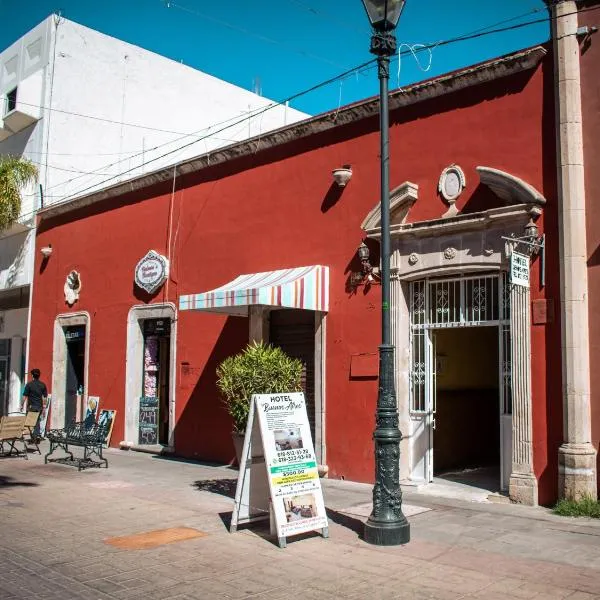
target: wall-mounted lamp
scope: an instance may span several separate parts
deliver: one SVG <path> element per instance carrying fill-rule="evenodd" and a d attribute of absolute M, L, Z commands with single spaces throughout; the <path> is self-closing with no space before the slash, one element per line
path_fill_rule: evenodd
<path fill-rule="evenodd" d="M 51 255 L 53 251 L 51 244 L 50 245 L 42 247 L 40 250 L 40 251 L 44 258 L 49 258 Z"/>
<path fill-rule="evenodd" d="M 518 237 L 513 233 L 509 236 L 500 236 L 505 240 L 510 242 L 513 250 L 532 257 L 540 255 L 540 278 L 541 287 L 545 287 L 545 234 L 539 235 L 539 229 L 534 220 L 535 214 L 533 214 L 524 228 L 524 236 Z"/>
<path fill-rule="evenodd" d="M 348 183 L 352 176 L 352 172 L 351 165 L 344 165 L 340 168 L 337 168 L 332 171 L 333 178 L 339 187 L 345 187 L 347 183 Z"/>
<path fill-rule="evenodd" d="M 530 255 L 538 255 L 543 244 L 543 236 L 539 236 L 539 229 L 537 225 L 531 217 L 524 229 L 525 233 L 524 240 L 525 241 L 529 242 L 528 249 Z"/>
<path fill-rule="evenodd" d="M 370 260 L 370 251 L 366 244 L 363 241 L 358 248 L 357 253 L 361 263 L 361 271 L 351 273 L 351 285 L 354 287 L 364 284 L 369 285 L 375 282 L 379 277 L 379 269 L 371 265 Z"/>

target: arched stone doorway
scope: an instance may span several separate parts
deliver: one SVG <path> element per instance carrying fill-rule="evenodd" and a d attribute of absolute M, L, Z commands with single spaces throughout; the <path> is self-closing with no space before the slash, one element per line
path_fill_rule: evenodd
<path fill-rule="evenodd" d="M 411 207 L 418 201 L 418 185 L 407 181 L 391 192 L 390 210 L 392 255 L 391 260 L 392 296 L 391 309 L 394 344 L 396 348 L 396 385 L 401 429 L 403 436 L 400 470 L 401 478 L 425 482 L 433 478 L 433 436 L 436 414 L 436 371 L 438 367 L 432 332 L 440 330 L 475 328 L 497 328 L 498 430 L 501 483 L 515 502 L 537 505 L 537 481 L 533 472 L 532 435 L 530 297 L 529 288 L 510 284 L 506 276 L 514 244 L 505 238 L 521 237 L 527 223 L 541 214 L 545 199 L 535 188 L 511 174 L 488 167 L 477 167 L 481 183 L 493 192 L 496 202 L 491 207 L 466 213 L 447 212 L 443 217 L 419 222 L 407 222 Z M 369 237 L 378 239 L 380 235 L 380 209 L 378 203 L 363 221 L 363 228 Z M 422 346 L 416 341 L 420 334 Z"/>

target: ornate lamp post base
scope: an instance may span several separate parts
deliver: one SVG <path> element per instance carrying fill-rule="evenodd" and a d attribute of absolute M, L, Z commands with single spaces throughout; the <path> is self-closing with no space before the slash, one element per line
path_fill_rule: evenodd
<path fill-rule="evenodd" d="M 394 346 L 389 344 L 383 344 L 379 347 L 380 377 L 376 417 L 376 428 L 373 435 L 375 444 L 376 480 L 373 490 L 373 510 L 365 526 L 364 538 L 367 543 L 386 546 L 404 544 L 410 541 L 410 526 L 402 511 L 402 494 L 399 482 L 399 446 L 402 436 L 398 427 L 398 413 L 395 394 L 393 365 L 394 355 Z"/>
<path fill-rule="evenodd" d="M 365 525 L 364 532 L 364 538 L 367 543 L 384 546 L 389 546 L 407 544 L 410 540 L 410 525 L 404 516 L 401 522 L 387 523 L 373 522 L 370 517 Z"/>

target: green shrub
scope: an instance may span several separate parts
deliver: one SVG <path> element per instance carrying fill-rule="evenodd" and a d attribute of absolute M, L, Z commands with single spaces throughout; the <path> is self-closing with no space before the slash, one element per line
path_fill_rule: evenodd
<path fill-rule="evenodd" d="M 217 368 L 217 385 L 223 397 L 225 405 L 233 420 L 234 431 L 244 433 L 248 417 L 251 395 L 256 394 L 264 394 L 302 391 L 301 380 L 303 366 L 300 360 L 289 357 L 280 348 L 267 345 L 262 342 L 255 342 L 250 344 L 239 354 L 227 358 Z"/>
<path fill-rule="evenodd" d="M 553 510 L 554 513 L 562 516 L 566 516 L 600 518 L 600 502 L 588 496 L 577 501 L 562 499 L 556 505 Z"/>

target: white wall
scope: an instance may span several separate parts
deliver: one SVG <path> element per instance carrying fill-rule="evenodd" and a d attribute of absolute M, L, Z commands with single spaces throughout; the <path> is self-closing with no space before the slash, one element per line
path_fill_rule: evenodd
<path fill-rule="evenodd" d="M 208 129 L 211 125 L 229 119 L 240 120 L 252 110 L 270 105 L 271 101 L 248 91 L 176 62 L 69 21 L 61 20 L 56 29 L 56 48 L 51 102 L 54 110 L 49 116 L 48 162 L 50 166 L 43 180 L 47 204 L 61 200 L 66 195 L 79 195 L 83 190 L 125 170 L 135 169 L 128 174 L 110 181 L 107 185 L 148 172 L 307 117 L 304 113 L 281 106 L 220 133 Z M 209 133 L 213 136 L 159 160 L 151 160 Z M 80 117 L 71 113 L 97 116 L 115 123 Z M 175 133 L 160 132 L 126 124 L 138 124 Z M 98 171 L 96 175 L 83 175 L 79 172 Z"/>
<path fill-rule="evenodd" d="M 0 239 L 0 290 L 9 289 L 24 286 L 31 283 L 32 263 L 35 240 L 35 235 L 33 230 L 21 230 L 17 227 L 5 232 L 5 236 Z"/>
<path fill-rule="evenodd" d="M 40 117 L 38 121 L 0 141 L 0 153 L 27 157 L 38 165 L 45 205 L 128 179 L 304 118 L 305 114 L 290 108 L 280 106 L 221 133 L 216 133 L 210 126 L 228 119 L 240 120 L 251 111 L 270 105 L 271 101 L 248 91 L 176 62 L 62 18 L 52 15 L 0 54 L 0 129 L 6 93 L 15 87 L 22 88 L 17 98 L 28 102 L 23 108 Z M 12 235 L 14 231 L 0 232 L 0 290 L 30 283 L 33 245 L 16 247 L 15 238 L 5 244 L 3 238 Z M 41 202 L 38 182 L 23 191 L 20 223 L 33 228 L 33 217 Z M 159 160 L 151 160 L 209 133 L 214 135 Z M 17 263 L 24 269 L 11 277 L 6 269 Z M 33 99 L 28 91 L 39 92 L 39 100 Z M 131 127 L 130 122 L 152 128 Z M 167 130 L 174 133 L 160 132 L 153 129 Z M 127 175 L 118 174 L 133 168 Z"/>
<path fill-rule="evenodd" d="M 28 312 L 27 308 L 4 311 L 3 316 L 4 324 L 3 331 L 0 332 L 0 338 L 11 340 L 10 388 L 8 412 L 17 412 L 20 408 L 20 401 L 23 384 L 26 383 L 21 380 L 21 363 L 22 355 L 24 350 L 23 345 L 24 341 L 23 331 L 26 331 L 27 326 Z"/>

